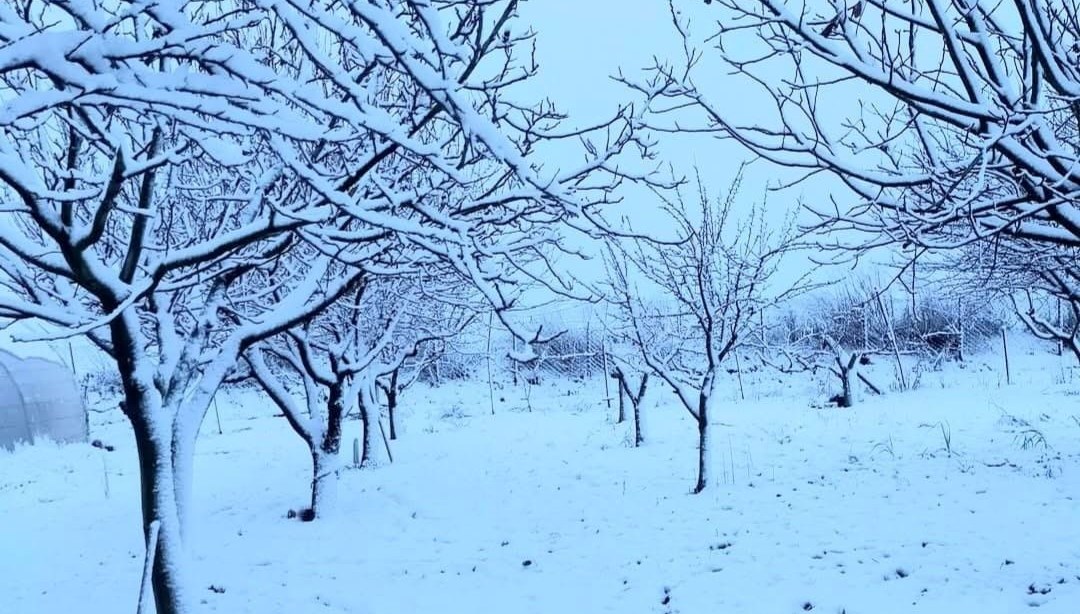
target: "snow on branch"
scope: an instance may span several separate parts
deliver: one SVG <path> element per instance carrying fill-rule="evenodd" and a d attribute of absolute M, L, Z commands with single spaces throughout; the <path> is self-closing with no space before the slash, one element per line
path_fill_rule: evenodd
<path fill-rule="evenodd" d="M 721 16 L 717 29 L 703 34 L 692 31 L 690 18 L 671 2 L 673 22 L 684 43 L 684 57 L 678 65 L 658 63 L 640 78 L 624 77 L 624 83 L 655 102 L 645 122 L 659 132 L 703 132 L 739 142 L 761 158 L 802 173 L 783 185 L 826 171 L 848 188 L 832 202 L 807 203 L 820 222 L 814 228 L 859 231 L 858 238 L 839 241 L 840 248 L 862 250 L 885 244 L 917 245 L 930 248 L 960 247 L 998 235 L 1062 246 L 1080 246 L 1080 165 L 1077 123 L 1080 118 L 1080 75 L 1073 52 L 1080 40 L 1075 24 L 1076 2 L 1011 1 L 992 5 L 971 1 L 921 0 L 904 5 L 878 0 L 758 0 L 751 2 L 716 0 L 704 12 Z M 753 122 L 738 116 L 708 86 L 712 79 L 703 57 L 729 68 L 758 103 Z"/>

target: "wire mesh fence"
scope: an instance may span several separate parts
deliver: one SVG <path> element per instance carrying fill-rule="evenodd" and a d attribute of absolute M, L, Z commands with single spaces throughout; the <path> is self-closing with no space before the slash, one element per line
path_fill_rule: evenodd
<path fill-rule="evenodd" d="M 898 371 L 935 369 L 944 362 L 961 362 L 989 351 L 1001 353 L 1006 333 L 1019 335 L 1024 333 L 1009 301 L 975 292 L 950 291 L 926 285 L 918 296 L 901 289 L 858 296 L 847 292 L 757 314 L 753 325 L 758 345 L 783 344 L 791 348 L 803 343 L 809 351 L 821 350 L 820 335 L 827 334 L 846 350 L 886 356 L 898 364 Z M 521 349 L 519 341 L 494 317 L 479 318 L 475 324 L 447 346 L 447 351 L 425 377 L 433 383 L 450 378 L 486 379 L 490 391 L 518 387 L 524 389 L 554 382 L 590 382 L 577 390 L 590 403 L 603 403 L 609 408 L 618 390 L 609 377 L 617 363 L 645 370 L 625 336 L 618 330 L 608 306 L 588 304 L 546 309 L 518 319 L 532 331 L 542 327 L 545 334 L 560 333 L 551 341 L 534 348 L 538 358 L 522 363 L 511 358 Z M 756 386 L 776 386 L 776 377 L 751 348 L 732 353 L 731 363 L 724 366 L 741 396 L 748 396 Z M 673 323 L 671 333 L 686 337 L 695 334 L 692 328 Z M 896 387 L 911 386 L 901 375 Z"/>
<path fill-rule="evenodd" d="M 947 291 L 926 286 L 922 294 L 914 296 L 902 290 L 861 295 L 845 291 L 756 314 L 752 329 L 762 332 L 754 343 L 821 352 L 820 335 L 827 334 L 846 350 L 881 355 L 881 365 L 904 363 L 896 369 L 912 371 L 935 368 L 946 362 L 963 362 L 988 351 L 999 354 L 1009 346 L 1003 335 L 1020 336 L 1025 333 L 1010 301 L 970 292 Z M 628 372 L 649 370 L 642 365 L 610 307 L 599 303 L 549 306 L 515 317 L 528 329 L 556 336 L 550 342 L 534 346 L 537 357 L 528 363 L 512 359 L 524 348 L 494 314 L 484 314 L 458 335 L 442 343 L 437 358 L 426 362 L 419 379 L 434 387 L 456 381 L 467 381 L 492 397 L 491 406 L 501 397 L 525 399 L 516 406 L 528 406 L 528 396 L 543 386 L 570 389 L 576 407 L 616 407 L 618 387 L 610 377 L 617 364 Z M 737 398 L 761 394 L 764 389 L 784 388 L 773 365 L 764 364 L 753 347 L 737 350 L 723 367 Z M 695 326 L 688 318 L 672 317 L 662 323 L 655 344 L 694 342 Z M 1038 305 L 1048 319 L 1056 316 L 1055 304 Z M 1047 351 L 1054 351 L 1054 344 L 1042 343 Z M 1005 361 L 998 360 L 1005 380 Z"/>
<path fill-rule="evenodd" d="M 982 350 L 1010 324 L 1011 320 L 1002 303 L 988 298 L 939 294 L 920 300 L 894 294 L 881 294 L 853 301 L 847 297 L 817 303 L 801 318 L 788 315 L 792 322 L 781 326 L 781 332 L 787 335 L 798 334 L 807 329 L 813 329 L 823 335 L 828 335 L 842 347 L 867 351 L 886 351 L 943 356 L 950 359 L 963 360 L 965 356 Z"/>

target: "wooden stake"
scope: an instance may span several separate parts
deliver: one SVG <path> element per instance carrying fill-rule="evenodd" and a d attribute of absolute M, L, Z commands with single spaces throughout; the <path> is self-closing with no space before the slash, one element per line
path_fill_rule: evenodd
<path fill-rule="evenodd" d="M 223 434 L 217 400 L 215 395 L 213 398 L 213 405 L 216 419 L 217 427 L 219 435 Z"/>
<path fill-rule="evenodd" d="M 146 605 L 151 598 L 152 593 L 151 584 L 152 572 L 154 565 L 158 543 L 160 528 L 160 520 L 153 520 L 150 525 L 146 548 L 146 554 L 144 562 L 144 566 L 137 607 L 137 614 L 149 613 L 154 607 Z"/>
<path fill-rule="evenodd" d="M 1011 385 L 1011 378 L 1007 339 L 1007 334 L 1004 327 L 1001 332 L 1003 345 L 1006 380 L 1007 385 Z"/>
<path fill-rule="evenodd" d="M 739 387 L 740 397 L 741 401 L 745 401 L 745 395 L 741 370 L 741 368 L 738 351 L 736 350 L 734 353 L 735 358 L 737 379 Z"/>
<path fill-rule="evenodd" d="M 388 442 L 384 428 L 380 418 L 377 418 L 377 422 L 381 433 L 384 444 L 385 449 L 387 453 L 389 461 L 393 464 L 393 459 Z"/>

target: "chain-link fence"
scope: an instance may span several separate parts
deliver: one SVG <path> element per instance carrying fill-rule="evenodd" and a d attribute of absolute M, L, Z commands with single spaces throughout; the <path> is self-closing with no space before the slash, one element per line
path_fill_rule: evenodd
<path fill-rule="evenodd" d="M 925 283 L 918 294 L 902 288 L 862 293 L 837 291 L 754 315 L 751 346 L 781 346 L 821 351 L 822 335 L 827 335 L 847 351 L 884 355 L 918 369 L 948 361 L 963 362 L 988 350 L 1001 351 L 1004 330 L 1023 330 L 1009 301 L 972 292 L 951 291 Z M 517 318 L 529 330 L 543 329 L 544 336 L 559 333 L 552 341 L 534 348 L 539 357 L 526 363 L 513 360 L 521 344 L 495 317 L 483 317 L 447 346 L 447 351 L 424 375 L 433 384 L 453 378 L 485 379 L 490 389 L 525 388 L 556 382 L 590 382 L 579 389 L 593 401 L 610 402 L 617 389 L 608 380 L 616 364 L 642 365 L 624 335 L 613 332 L 617 319 L 606 305 L 585 304 L 541 309 Z M 739 394 L 748 393 L 758 380 L 776 386 L 775 371 L 763 364 L 756 349 L 748 346 L 733 354 L 724 371 L 738 376 Z M 660 327 L 667 333 L 686 337 L 695 333 L 674 324 Z"/>
<path fill-rule="evenodd" d="M 490 315 L 478 319 L 468 328 L 449 342 L 443 355 L 428 368 L 423 378 L 432 383 L 490 373 L 493 379 L 515 383 L 530 381 L 535 383 L 545 378 L 582 379 L 598 377 L 606 372 L 610 339 L 604 326 L 602 313 L 590 306 L 570 305 L 516 317 L 526 330 L 541 330 L 544 337 L 551 335 L 554 339 L 533 348 L 537 355 L 535 360 L 524 363 L 511 358 L 522 350 L 521 343 L 498 319 Z"/>
<path fill-rule="evenodd" d="M 935 292 L 923 299 L 906 293 L 893 292 L 856 297 L 848 293 L 818 299 L 800 314 L 789 311 L 784 315 L 789 321 L 780 325 L 779 332 L 792 340 L 809 330 L 829 336 L 842 347 L 864 351 L 890 351 L 938 356 L 954 360 L 962 360 L 967 356 L 985 349 L 1013 320 L 1004 302 L 986 297 Z"/>
<path fill-rule="evenodd" d="M 915 295 L 901 288 L 889 292 L 834 290 L 791 304 L 755 314 L 749 341 L 723 366 L 739 396 L 747 398 L 789 385 L 771 364 L 765 364 L 758 347 L 822 353 L 822 334 L 827 334 L 845 350 L 883 356 L 882 367 L 903 360 L 904 368 L 933 368 L 947 361 L 964 362 L 988 350 L 999 354 L 1004 347 L 1003 331 L 1013 330 L 1017 338 L 1025 333 L 1010 301 L 969 292 L 948 291 L 926 285 Z M 425 361 L 419 380 L 436 387 L 459 380 L 478 385 L 495 400 L 525 397 L 543 386 L 572 390 L 575 405 L 613 407 L 617 402 L 617 388 L 610 376 L 616 365 L 629 372 L 646 370 L 619 323 L 615 308 L 600 304 L 553 305 L 513 317 L 527 330 L 542 329 L 542 336 L 556 335 L 550 342 L 533 347 L 538 357 L 526 363 L 512 359 L 524 348 L 493 313 L 479 316 L 460 334 L 441 343 L 436 357 Z M 686 316 L 656 316 L 658 321 L 648 323 L 655 328 L 654 349 L 683 342 L 695 346 L 696 325 Z M 1056 304 L 1037 305 L 1048 319 L 1056 317 Z"/>

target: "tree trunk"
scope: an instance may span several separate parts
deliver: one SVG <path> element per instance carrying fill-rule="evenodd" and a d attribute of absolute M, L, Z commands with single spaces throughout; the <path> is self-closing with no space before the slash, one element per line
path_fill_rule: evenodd
<path fill-rule="evenodd" d="M 649 377 L 648 373 L 643 374 L 636 394 L 631 390 L 624 374 L 620 368 L 616 367 L 610 376 L 616 380 L 619 397 L 619 410 L 617 423 L 621 423 L 626 420 L 625 409 L 625 404 L 627 397 L 632 407 L 634 427 L 634 444 L 637 448 L 644 441 L 641 428 L 640 413 L 640 404 L 646 391 Z"/>
<path fill-rule="evenodd" d="M 342 422 L 346 413 L 345 400 L 346 381 L 339 381 L 329 387 L 326 429 L 321 442 L 311 442 L 312 467 L 311 502 L 311 520 L 323 516 L 332 505 L 337 488 L 337 481 L 340 473 L 339 458 L 342 427 Z"/>
<path fill-rule="evenodd" d="M 705 488 L 707 483 L 709 443 L 708 438 L 708 420 L 706 410 L 706 403 L 700 405 L 700 413 L 697 421 L 698 433 L 698 470 L 697 481 L 694 489 L 693 494 L 701 493 Z"/>
<path fill-rule="evenodd" d="M 395 415 L 396 401 L 396 393 L 391 393 L 387 395 L 388 405 L 389 436 L 389 440 L 397 440 Z"/>
<path fill-rule="evenodd" d="M 633 414 L 635 434 L 635 447 L 639 447 L 644 441 L 641 425 L 640 405 L 643 399 L 647 388 L 649 377 L 649 373 L 645 372 L 642 376 L 637 396 L 632 399 L 633 403 Z"/>
<path fill-rule="evenodd" d="M 324 453 L 337 455 L 339 451 L 342 431 L 342 424 L 346 411 L 346 381 L 339 381 L 329 387 L 329 393 L 326 429 L 321 446 Z"/>
<path fill-rule="evenodd" d="M 625 397 L 622 386 L 621 382 L 619 382 L 619 392 L 618 407 L 617 424 L 622 424 L 625 420 Z"/>
<path fill-rule="evenodd" d="M 358 393 L 358 411 L 362 427 L 360 468 L 367 465 L 371 455 L 371 445 L 373 429 L 373 422 L 372 417 L 363 393 Z"/>
<path fill-rule="evenodd" d="M 856 372 L 854 368 L 846 368 L 841 370 L 842 390 L 839 406 L 843 408 L 852 408 L 855 404 L 855 382 Z"/>
<path fill-rule="evenodd" d="M 176 499 L 176 478 L 171 447 L 171 437 L 158 436 L 147 427 L 139 413 L 140 409 L 129 396 L 127 402 L 134 429 L 139 463 L 144 539 L 149 540 L 151 523 L 157 520 L 160 524 L 152 574 L 152 583 L 155 605 L 157 614 L 184 614 L 190 611 L 185 597 L 186 587 L 183 576 L 184 557 L 179 510 Z M 147 551 L 152 545 L 147 543 Z"/>
<path fill-rule="evenodd" d="M 174 434 L 177 416 L 162 406 L 162 399 L 153 382 L 140 369 L 140 360 L 146 360 L 143 347 L 131 332 L 138 330 L 140 324 L 129 309 L 109 325 L 116 355 L 116 366 L 124 391 L 123 410 L 132 427 L 138 456 L 143 529 L 147 550 L 156 550 L 151 580 L 157 614 L 188 614 L 191 610 L 185 578 L 185 556 L 183 545 L 181 508 L 176 496 L 188 482 L 177 475 Z M 156 520 L 159 524 L 157 544 L 150 544 L 151 525 Z M 187 447 L 180 452 L 192 451 Z"/>
<path fill-rule="evenodd" d="M 171 452 L 175 502 L 179 524 L 179 528 L 181 539 L 185 539 L 188 535 L 191 501 L 193 492 L 194 458 L 198 430 L 193 433 L 183 433 L 179 418 L 173 428 L 172 448 Z M 181 411 L 186 408 L 176 408 L 175 412 Z"/>
<path fill-rule="evenodd" d="M 639 447 L 644 441 L 641 424 L 639 403 L 634 403 L 632 408 L 633 412 L 633 417 L 635 437 L 635 447 Z"/>
<path fill-rule="evenodd" d="M 389 427 L 389 440 L 397 440 L 396 429 L 395 411 L 397 403 L 398 387 L 398 370 L 395 369 L 391 374 L 390 378 L 389 385 L 386 389 Z"/>
<path fill-rule="evenodd" d="M 324 517 L 333 505 L 337 489 L 337 483 L 339 475 L 338 456 L 336 451 L 332 453 L 325 451 L 320 446 L 312 449 L 312 466 L 313 470 L 311 488 L 311 519 Z"/>

